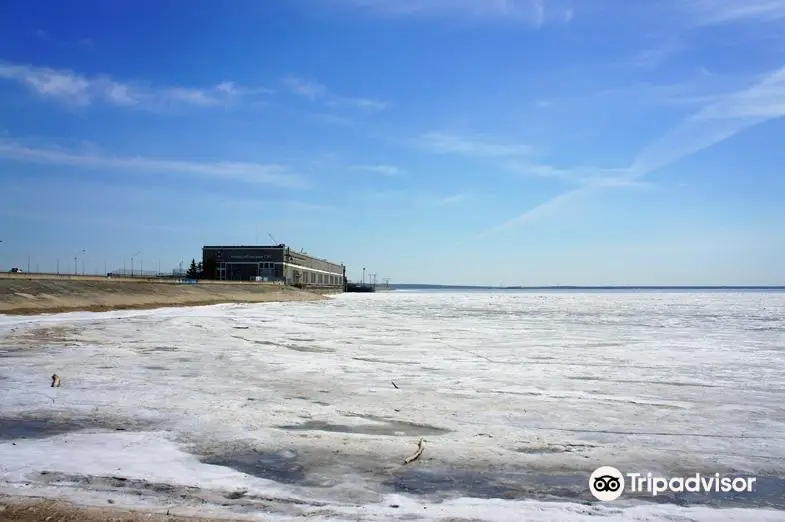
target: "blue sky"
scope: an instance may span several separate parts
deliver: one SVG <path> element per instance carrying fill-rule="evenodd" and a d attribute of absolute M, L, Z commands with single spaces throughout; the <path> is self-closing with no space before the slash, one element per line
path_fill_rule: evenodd
<path fill-rule="evenodd" d="M 270 238 L 347 265 L 350 278 L 359 278 L 363 267 L 395 282 L 486 284 L 785 284 L 785 51 L 785 0 L 713 0 L 638 2 L 615 0 L 292 0 L 63 2 L 8 0 L 0 8 L 0 268 L 71 268 L 79 250 L 89 272 L 129 266 L 131 254 L 146 268 L 172 268 L 201 254 L 201 245 L 271 243 Z"/>

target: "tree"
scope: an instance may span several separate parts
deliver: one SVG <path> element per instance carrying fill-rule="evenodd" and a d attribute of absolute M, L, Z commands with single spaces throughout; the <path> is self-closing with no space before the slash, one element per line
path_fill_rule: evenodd
<path fill-rule="evenodd" d="M 186 272 L 186 276 L 191 279 L 197 279 L 197 278 L 199 274 L 199 269 L 195 259 L 192 259 L 190 266 Z"/>
<path fill-rule="evenodd" d="M 196 264 L 196 279 L 201 279 L 205 276 L 204 275 L 203 263 L 201 261 Z"/>

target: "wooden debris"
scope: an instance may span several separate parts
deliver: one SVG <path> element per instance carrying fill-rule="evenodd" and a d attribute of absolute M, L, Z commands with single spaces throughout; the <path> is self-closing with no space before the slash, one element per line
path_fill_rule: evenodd
<path fill-rule="evenodd" d="M 424 450 L 424 439 L 421 438 L 418 443 L 418 447 L 416 451 L 411 455 L 405 458 L 403 464 L 405 465 L 410 463 L 420 458 Z"/>
<path fill-rule="evenodd" d="M 50 387 L 60 387 L 61 381 L 60 377 L 56 374 L 53 374 L 52 377 L 52 382 Z"/>

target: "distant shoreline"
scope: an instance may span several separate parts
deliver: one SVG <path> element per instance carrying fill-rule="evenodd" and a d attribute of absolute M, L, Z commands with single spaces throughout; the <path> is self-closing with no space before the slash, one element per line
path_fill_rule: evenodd
<path fill-rule="evenodd" d="M 405 284 L 392 285 L 393 289 L 404 290 L 437 290 L 441 289 L 446 290 L 781 290 L 785 291 L 785 286 L 756 286 L 752 285 L 748 286 L 565 286 L 474 286 L 452 285 Z"/>

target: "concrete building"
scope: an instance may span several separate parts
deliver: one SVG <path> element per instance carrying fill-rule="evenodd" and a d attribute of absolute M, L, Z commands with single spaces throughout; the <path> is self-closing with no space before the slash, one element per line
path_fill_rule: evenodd
<path fill-rule="evenodd" d="M 284 244 L 270 246 L 204 246 L 202 260 L 205 279 L 252 281 L 256 280 L 281 281 L 298 286 L 327 287 L 344 287 L 345 269 L 343 265 L 334 263 L 292 250 Z"/>

